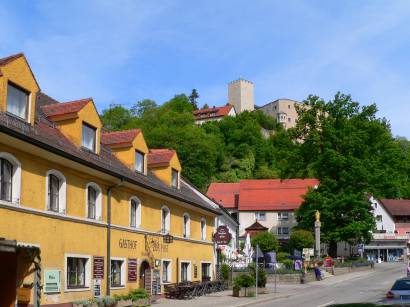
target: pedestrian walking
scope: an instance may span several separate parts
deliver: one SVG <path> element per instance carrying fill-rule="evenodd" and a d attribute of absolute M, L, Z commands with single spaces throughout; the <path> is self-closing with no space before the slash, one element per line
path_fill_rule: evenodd
<path fill-rule="evenodd" d="M 319 267 L 316 263 L 314 269 L 316 280 L 319 281 L 322 279 L 321 274 L 321 272 Z"/>

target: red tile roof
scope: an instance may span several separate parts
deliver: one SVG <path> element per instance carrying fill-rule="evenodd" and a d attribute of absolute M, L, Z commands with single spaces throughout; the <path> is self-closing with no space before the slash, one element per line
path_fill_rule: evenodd
<path fill-rule="evenodd" d="M 264 226 L 257 221 L 254 222 L 254 223 L 245 229 L 245 231 L 264 231 L 268 230 L 268 228 Z"/>
<path fill-rule="evenodd" d="M 225 208 L 233 209 L 237 207 L 237 202 L 239 194 L 239 183 L 211 183 L 208 189 L 207 193 L 208 197 L 212 198 L 212 199 Z"/>
<path fill-rule="evenodd" d="M 53 104 L 49 105 L 45 105 L 41 107 L 42 112 L 48 117 L 53 117 L 58 116 L 75 113 L 79 112 L 88 102 L 92 101 L 92 98 L 86 98 L 84 99 L 67 102 Z"/>
<path fill-rule="evenodd" d="M 216 107 L 205 109 L 201 109 L 193 111 L 193 115 L 197 118 L 195 119 L 213 118 L 220 117 L 228 115 L 231 110 L 233 107 L 233 105 L 228 104 L 222 107 Z"/>
<path fill-rule="evenodd" d="M 303 195 L 307 192 L 309 187 L 316 187 L 320 182 L 316 179 L 289 179 L 287 180 L 273 179 L 267 180 L 241 180 L 239 184 L 226 184 L 215 183 L 210 185 L 207 195 L 226 208 L 236 208 L 240 211 L 292 211 L 299 208 L 303 200 Z"/>
<path fill-rule="evenodd" d="M 148 155 L 148 166 L 152 167 L 159 166 L 168 166 L 175 152 L 174 150 L 166 149 L 151 149 Z"/>
<path fill-rule="evenodd" d="M 382 199 L 380 201 L 386 210 L 393 216 L 410 216 L 410 200 L 408 199 Z"/>
<path fill-rule="evenodd" d="M 240 185 L 239 210 L 247 211 L 263 210 L 267 211 L 290 210 L 298 209 L 303 201 L 303 195 L 307 192 L 309 187 L 317 186 L 320 182 L 316 179 L 290 179 L 286 180 L 274 179 L 269 180 L 241 180 Z"/>
<path fill-rule="evenodd" d="M 133 129 L 129 130 L 119 131 L 107 132 L 103 132 L 101 135 L 101 143 L 107 146 L 114 146 L 125 145 L 123 146 L 131 145 L 135 138 L 141 131 L 140 129 Z"/>
<path fill-rule="evenodd" d="M 0 66 L 3 66 L 16 59 L 25 55 L 22 53 L 17 53 L 19 54 L 15 54 L 7 57 L 1 58 L 0 59 Z"/>
<path fill-rule="evenodd" d="M 181 180 L 181 189 L 174 189 L 168 186 L 150 172 L 146 175 L 136 172 L 124 164 L 106 147 L 102 144 L 99 154 L 92 153 L 82 148 L 75 145 L 57 128 L 48 120 L 41 118 L 33 125 L 24 122 L 4 112 L 0 112 L 0 132 L 22 140 L 40 148 L 44 149 L 60 156 L 77 162 L 93 169 L 124 180 L 131 183 L 150 190 L 173 198 L 187 203 L 194 206 L 219 214 L 220 210 L 210 205 L 195 193 L 192 190 L 184 180 Z"/>

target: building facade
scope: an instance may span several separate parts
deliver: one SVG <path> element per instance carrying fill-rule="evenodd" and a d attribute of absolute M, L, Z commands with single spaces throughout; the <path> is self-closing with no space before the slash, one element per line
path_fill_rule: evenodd
<path fill-rule="evenodd" d="M 192 281 L 213 278 L 214 250 L 212 235 L 219 210 L 211 206 L 191 190 L 192 186 L 180 178 L 181 168 L 176 152 L 166 149 L 150 150 L 145 143 L 142 131 L 137 129 L 117 132 L 105 132 L 92 98 L 60 103 L 42 93 L 23 54 L 0 59 L 0 273 L 0 306 L 14 306 L 18 302 L 44 306 L 51 305 L 56 306 L 77 300 L 106 295 L 125 294 L 133 289 L 142 288 L 153 294 L 160 293 L 164 284 L 188 280 Z"/>
<path fill-rule="evenodd" d="M 257 221 L 261 225 L 277 235 L 278 239 L 283 240 L 289 239 L 291 229 L 297 224 L 294 212 L 299 207 L 303 200 L 303 195 L 307 192 L 309 188 L 314 188 L 320 183 L 315 179 L 291 179 L 287 180 L 273 179 L 267 180 L 242 180 L 238 183 L 212 183 L 209 187 L 207 195 L 229 211 L 232 215 L 236 216 L 239 222 L 239 233 L 242 238 L 245 235 L 246 229 Z"/>
<path fill-rule="evenodd" d="M 289 99 L 278 99 L 265 105 L 263 105 L 257 109 L 261 111 L 277 120 L 277 122 L 282 124 L 285 129 L 291 128 L 295 127 L 298 117 L 296 106 L 301 104 L 299 102 Z"/>
<path fill-rule="evenodd" d="M 203 124 L 210 121 L 218 121 L 222 120 L 225 116 L 230 116 L 235 117 L 236 115 L 235 107 L 230 104 L 228 104 L 222 107 L 216 107 L 196 110 L 192 112 L 195 118 L 195 123 L 199 125 Z"/>
<path fill-rule="evenodd" d="M 369 259 L 375 261 L 396 261 L 408 259 L 409 251 L 408 245 L 410 234 L 410 200 L 406 200 L 384 199 L 380 200 L 370 196 L 369 200 L 373 209 L 373 212 L 376 224 L 376 228 L 372 235 L 372 240 L 364 246 L 365 256 Z"/>

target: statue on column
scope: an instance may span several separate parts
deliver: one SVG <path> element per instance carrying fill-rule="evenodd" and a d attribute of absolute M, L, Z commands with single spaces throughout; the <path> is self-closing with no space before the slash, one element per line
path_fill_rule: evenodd
<path fill-rule="evenodd" d="M 315 228 L 315 244 L 316 256 L 319 260 L 320 256 L 320 229 L 321 225 L 320 218 L 320 213 L 317 209 L 315 213 L 316 220 L 314 224 Z"/>

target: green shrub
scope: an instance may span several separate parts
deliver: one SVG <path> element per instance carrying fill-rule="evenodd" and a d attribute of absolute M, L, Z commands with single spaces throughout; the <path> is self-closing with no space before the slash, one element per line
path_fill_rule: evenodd
<path fill-rule="evenodd" d="M 251 244 L 254 248 L 258 245 L 263 253 L 271 252 L 273 251 L 277 251 L 279 247 L 279 242 L 276 236 L 272 233 L 267 231 L 263 231 L 256 234 L 251 238 Z"/>
<path fill-rule="evenodd" d="M 241 288 L 247 288 L 255 285 L 255 278 L 252 276 L 248 274 L 241 274 L 234 279 L 234 286 Z"/>
<path fill-rule="evenodd" d="M 290 254 L 286 252 L 280 252 L 276 254 L 276 258 L 277 262 L 283 262 L 283 260 L 287 259 L 288 256 L 290 256 Z"/>
<path fill-rule="evenodd" d="M 267 278 L 265 269 L 261 268 L 259 268 L 258 271 L 258 287 L 266 287 Z M 255 263 L 252 263 L 248 266 L 250 270 L 252 276 L 256 276 L 256 269 L 255 271 L 256 266 Z"/>
<path fill-rule="evenodd" d="M 221 267 L 221 277 L 223 281 L 228 281 L 229 279 L 229 277 L 231 269 L 228 264 L 222 264 Z"/>
<path fill-rule="evenodd" d="M 131 291 L 130 290 L 129 297 L 132 301 L 136 301 L 140 299 L 145 299 L 150 297 L 145 289 L 135 289 Z"/>
<path fill-rule="evenodd" d="M 77 300 L 79 301 L 74 301 L 73 304 L 79 305 L 85 307 L 91 306 L 91 302 L 88 300 Z"/>
<path fill-rule="evenodd" d="M 288 269 L 291 269 L 293 266 L 293 260 L 289 259 L 285 259 L 281 261 Z"/>

